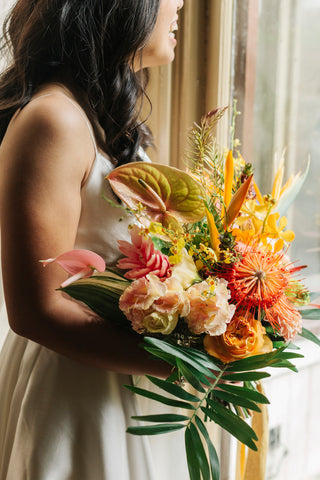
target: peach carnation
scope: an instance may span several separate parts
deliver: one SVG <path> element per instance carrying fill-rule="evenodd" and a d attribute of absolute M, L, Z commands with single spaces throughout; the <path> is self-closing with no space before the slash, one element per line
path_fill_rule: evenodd
<path fill-rule="evenodd" d="M 220 335 L 226 331 L 226 325 L 230 322 L 235 310 L 235 306 L 228 303 L 231 294 L 227 288 L 227 282 L 223 279 L 217 279 L 210 278 L 192 286 L 187 290 L 187 297 L 190 304 L 190 310 L 185 318 L 191 332 L 197 335 L 204 333 L 211 335 Z"/>
<path fill-rule="evenodd" d="M 161 278 L 169 275 L 171 266 L 168 257 L 160 251 L 155 249 L 152 241 L 150 237 L 143 232 L 145 231 L 136 225 L 135 224 L 131 230 L 131 237 L 132 243 L 118 239 L 119 249 L 126 257 L 119 260 L 117 266 L 122 269 L 128 270 L 123 277 L 130 279 L 136 279 L 144 277 L 148 274 L 154 274 Z"/>

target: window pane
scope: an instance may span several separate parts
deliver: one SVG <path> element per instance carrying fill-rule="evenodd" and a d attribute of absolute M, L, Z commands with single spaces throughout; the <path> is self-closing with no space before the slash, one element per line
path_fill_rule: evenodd
<path fill-rule="evenodd" d="M 238 77 L 239 68 L 235 70 L 234 87 L 234 95 L 239 101 L 239 108 L 242 112 L 238 134 L 242 141 L 247 161 L 251 161 L 255 165 L 257 182 L 264 193 L 269 192 L 274 174 L 281 155 L 285 150 L 286 179 L 290 174 L 306 168 L 309 155 L 311 159 L 310 171 L 301 191 L 287 215 L 291 227 L 297 234 L 289 253 L 292 259 L 308 264 L 307 281 L 310 288 L 319 290 L 320 280 L 319 274 L 320 260 L 320 211 L 319 207 L 320 177 L 319 145 L 320 139 L 320 67 L 319 56 L 320 34 L 320 2 L 316 0 L 262 0 L 241 2 L 237 0 L 236 18 L 247 18 L 247 24 L 238 25 L 235 37 L 235 56 L 239 64 L 239 53 L 246 51 Z"/>

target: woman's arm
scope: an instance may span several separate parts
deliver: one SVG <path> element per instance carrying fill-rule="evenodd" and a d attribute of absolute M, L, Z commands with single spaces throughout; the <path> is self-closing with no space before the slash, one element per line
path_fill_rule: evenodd
<path fill-rule="evenodd" d="M 3 279 L 9 322 L 15 332 L 73 359 L 121 373 L 141 374 L 148 373 L 166 376 L 170 369 L 165 363 L 149 360 L 146 353 L 137 345 L 141 340 L 134 334 L 120 330 L 110 321 L 102 320 L 87 309 L 56 290 L 67 276 L 56 264 L 44 269 L 39 260 L 56 256 L 73 248 L 81 209 L 81 186 L 89 172 L 95 153 L 93 144 L 85 121 L 72 105 L 59 95 L 42 98 L 32 102 L 19 113 L 8 130 L 0 150 L 1 234 Z"/>

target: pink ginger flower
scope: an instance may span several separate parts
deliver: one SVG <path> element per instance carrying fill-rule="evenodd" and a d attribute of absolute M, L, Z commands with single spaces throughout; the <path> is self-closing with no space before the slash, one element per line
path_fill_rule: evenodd
<path fill-rule="evenodd" d="M 132 243 L 122 240 L 118 240 L 119 250 L 127 257 L 119 260 L 117 266 L 122 269 L 130 270 L 123 276 L 128 279 L 136 279 L 144 277 L 148 274 L 154 274 L 161 278 L 167 277 L 170 273 L 170 268 L 171 266 L 168 257 L 158 250 L 155 249 L 151 238 L 143 234 L 143 229 L 141 229 L 135 224 L 131 230 L 131 237 Z"/>
<path fill-rule="evenodd" d="M 105 262 L 101 256 L 91 251 L 83 249 L 75 249 L 64 253 L 55 258 L 50 258 L 46 260 L 40 260 L 44 267 L 51 263 L 57 263 L 67 272 L 72 276 L 61 284 L 62 288 L 66 287 L 77 280 L 82 278 L 86 278 L 91 276 L 95 270 L 102 273 L 106 267 Z"/>
<path fill-rule="evenodd" d="M 228 303 L 231 294 L 227 288 L 227 282 L 223 279 L 212 280 L 208 279 L 190 287 L 187 291 L 188 299 L 190 303 L 190 310 L 185 319 L 188 324 L 190 331 L 197 335 L 204 333 L 211 335 L 222 335 L 226 330 L 227 325 L 233 317 L 236 306 Z"/>

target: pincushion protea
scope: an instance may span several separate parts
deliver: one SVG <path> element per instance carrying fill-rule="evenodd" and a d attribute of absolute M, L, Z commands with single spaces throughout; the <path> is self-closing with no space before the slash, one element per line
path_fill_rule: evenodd
<path fill-rule="evenodd" d="M 129 270 L 124 275 L 125 278 L 130 279 L 136 279 L 144 277 L 149 274 L 157 275 L 158 277 L 163 278 L 167 277 L 170 273 L 170 268 L 171 266 L 168 257 L 158 250 L 156 250 L 150 237 L 144 234 L 144 230 L 136 225 L 134 225 L 130 232 L 132 243 L 118 239 L 119 250 L 127 257 L 119 260 L 117 265 L 120 269 Z"/>
<path fill-rule="evenodd" d="M 266 319 L 272 326 L 276 330 L 288 340 L 293 338 L 293 332 L 297 333 L 300 328 L 299 318 L 301 318 L 300 314 L 286 296 L 285 292 L 292 278 L 292 274 L 302 267 L 296 267 L 289 261 L 283 253 L 276 253 L 262 250 L 257 247 L 247 246 L 242 253 L 242 258 L 233 264 L 225 266 L 225 271 L 221 273 L 228 282 L 228 288 L 230 289 L 232 302 L 237 305 L 237 310 L 246 316 L 257 311 L 260 319 L 261 317 L 261 310 L 265 312 Z"/>

